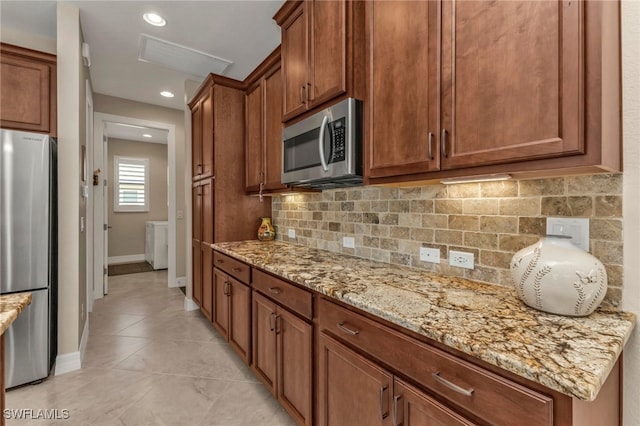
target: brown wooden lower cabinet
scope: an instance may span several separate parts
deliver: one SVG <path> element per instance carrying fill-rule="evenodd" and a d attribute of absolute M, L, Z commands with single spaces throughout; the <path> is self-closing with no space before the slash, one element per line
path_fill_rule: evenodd
<path fill-rule="evenodd" d="M 299 425 L 312 425 L 312 325 L 258 293 L 253 292 L 253 370 L 269 390 Z"/>
<path fill-rule="evenodd" d="M 246 364 L 250 364 L 251 324 L 251 288 L 218 269 L 213 267 L 213 283 L 212 287 L 213 301 L 213 312 L 211 320 L 214 326 L 225 338 Z"/>
<path fill-rule="evenodd" d="M 405 426 L 443 425 L 471 425 L 475 424 L 450 408 L 413 386 L 399 379 L 382 367 L 370 361 L 326 334 L 322 332 L 319 338 L 319 368 L 318 372 L 319 388 L 319 425 L 382 425 Z"/>
<path fill-rule="evenodd" d="M 325 426 L 378 425 L 393 425 L 391 416 L 393 376 L 382 368 L 325 334 L 321 333 L 319 337 L 318 352 L 318 411 L 319 425 Z"/>
<path fill-rule="evenodd" d="M 212 286 L 213 276 L 212 257 L 213 251 L 209 244 L 203 242 L 201 245 L 201 259 L 202 263 L 201 280 L 201 295 L 200 308 L 202 312 L 209 321 L 212 321 L 213 301 Z"/>

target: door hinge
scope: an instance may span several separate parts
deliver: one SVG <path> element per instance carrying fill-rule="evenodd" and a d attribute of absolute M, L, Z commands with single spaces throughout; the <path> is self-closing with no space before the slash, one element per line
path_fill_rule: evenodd
<path fill-rule="evenodd" d="M 103 224 L 103 230 L 107 231 L 106 230 L 108 229 L 108 225 L 107 224 Z"/>
<path fill-rule="evenodd" d="M 107 267 L 104 267 L 103 270 L 103 275 L 107 275 L 108 274 L 108 270 Z"/>
<path fill-rule="evenodd" d="M 105 186 L 106 188 L 107 184 L 107 179 L 104 179 L 103 186 Z"/>

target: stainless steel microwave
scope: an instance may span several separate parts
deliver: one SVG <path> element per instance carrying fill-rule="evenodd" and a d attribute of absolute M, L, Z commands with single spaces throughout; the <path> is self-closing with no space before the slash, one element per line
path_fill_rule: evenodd
<path fill-rule="evenodd" d="M 353 98 L 349 98 L 283 129 L 282 170 L 282 183 L 302 187 L 321 189 L 355 186 L 362 185 L 362 102 Z"/>

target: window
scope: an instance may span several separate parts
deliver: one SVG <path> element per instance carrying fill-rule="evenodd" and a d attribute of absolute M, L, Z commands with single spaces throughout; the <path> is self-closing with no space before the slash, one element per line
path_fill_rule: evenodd
<path fill-rule="evenodd" d="M 149 178 L 149 160 L 144 158 L 138 158 L 114 156 L 114 174 L 115 178 L 114 197 L 114 212 L 149 212 L 149 192 L 148 188 Z"/>

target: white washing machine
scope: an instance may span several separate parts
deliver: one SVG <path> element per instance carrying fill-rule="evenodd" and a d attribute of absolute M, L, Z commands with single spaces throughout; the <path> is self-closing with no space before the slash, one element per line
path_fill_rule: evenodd
<path fill-rule="evenodd" d="M 146 221 L 145 242 L 145 259 L 153 268 L 155 270 L 168 268 L 168 221 Z"/>

